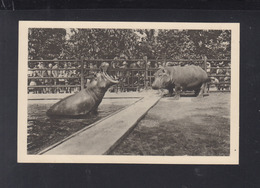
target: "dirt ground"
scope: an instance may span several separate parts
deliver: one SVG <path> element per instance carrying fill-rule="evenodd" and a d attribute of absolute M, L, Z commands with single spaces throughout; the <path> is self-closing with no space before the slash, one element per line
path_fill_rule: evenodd
<path fill-rule="evenodd" d="M 173 98 L 162 98 L 147 114 L 138 124 L 134 130 L 130 133 L 128 137 L 121 142 L 110 155 L 154 155 L 181 156 L 185 155 L 194 156 L 225 156 L 229 155 L 230 149 L 230 93 L 210 93 L 210 95 L 200 99 L 193 97 L 183 97 L 178 101 L 171 99 Z"/>

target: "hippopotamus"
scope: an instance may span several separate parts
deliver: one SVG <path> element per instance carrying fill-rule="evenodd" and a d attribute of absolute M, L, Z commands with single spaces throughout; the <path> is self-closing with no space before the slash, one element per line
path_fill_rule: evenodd
<path fill-rule="evenodd" d="M 158 70 L 154 75 L 155 79 L 152 85 L 153 90 L 154 89 L 167 89 L 169 92 L 168 96 L 172 96 L 173 92 L 173 88 L 175 88 L 175 93 L 174 99 L 179 99 L 180 97 L 180 92 L 182 91 L 193 90 L 195 91 L 195 95 L 199 97 L 203 97 L 203 95 L 206 85 L 206 83 L 210 81 L 209 76 L 208 78 L 207 74 L 201 67 L 193 65 L 182 66 L 163 67 Z"/>
<path fill-rule="evenodd" d="M 47 110 L 46 114 L 49 116 L 63 116 L 72 117 L 83 116 L 87 115 L 91 113 L 96 113 L 97 109 L 109 87 L 115 84 L 119 83 L 119 81 L 107 74 L 107 70 L 109 65 L 108 63 L 102 63 L 100 67 L 100 72 L 97 73 L 91 80 L 87 85 L 87 87 L 79 92 L 63 99 L 58 102 L 50 107 L 51 108 Z"/>

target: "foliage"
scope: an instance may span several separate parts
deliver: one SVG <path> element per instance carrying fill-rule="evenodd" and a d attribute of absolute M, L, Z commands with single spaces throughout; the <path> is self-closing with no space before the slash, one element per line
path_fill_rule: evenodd
<path fill-rule="evenodd" d="M 48 28 L 46 29 L 40 28 L 29 29 L 29 58 L 35 59 L 39 58 L 48 59 L 58 58 L 63 59 L 98 59 L 111 59 L 118 58 L 131 59 L 142 58 L 146 56 L 150 59 L 160 59 L 164 58 L 171 59 L 192 59 L 205 57 L 217 59 L 230 58 L 231 44 L 231 32 L 228 30 L 169 30 L 161 29 L 157 30 L 153 29 L 72 29 L 54 29 Z"/>
<path fill-rule="evenodd" d="M 28 38 L 29 42 L 28 43 L 28 47 L 29 59 L 49 59 L 58 58 L 62 52 L 63 49 L 66 41 L 65 39 L 66 31 L 65 29 L 41 28 L 30 28 L 29 31 L 28 35 L 29 34 Z"/>
<path fill-rule="evenodd" d="M 67 42 L 65 51 L 67 56 L 75 58 L 107 58 L 111 59 L 116 57 L 120 57 L 133 58 L 137 55 L 137 48 L 136 50 L 138 36 L 132 30 L 120 29 L 105 29 L 107 30 L 101 29 L 71 29 L 72 34 L 70 38 Z"/>

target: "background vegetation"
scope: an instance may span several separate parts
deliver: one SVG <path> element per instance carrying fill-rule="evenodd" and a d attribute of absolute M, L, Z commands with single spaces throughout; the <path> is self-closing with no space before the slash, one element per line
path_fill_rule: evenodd
<path fill-rule="evenodd" d="M 38 28 L 31 28 L 29 31 L 29 59 L 52 59 L 56 58 L 61 59 L 76 59 L 89 58 L 93 59 L 100 58 L 107 59 L 122 58 L 127 59 L 148 57 L 148 59 L 160 59 L 164 58 L 171 59 L 190 59 L 206 57 L 212 59 L 217 59 L 230 58 L 231 46 L 231 34 L 230 30 L 170 30 L 138 29 L 70 29 Z"/>

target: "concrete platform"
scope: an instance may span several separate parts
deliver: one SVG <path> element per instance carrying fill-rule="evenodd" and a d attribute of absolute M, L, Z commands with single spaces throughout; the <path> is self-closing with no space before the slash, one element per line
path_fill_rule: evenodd
<path fill-rule="evenodd" d="M 127 95 L 136 97 L 143 97 L 139 101 L 133 104 L 127 108 L 101 121 L 87 129 L 82 131 L 80 131 L 69 138 L 62 141 L 50 147 L 39 153 L 43 155 L 101 155 L 109 153 L 123 138 L 128 135 L 138 122 L 148 111 L 151 108 L 159 101 L 160 97 L 152 93 L 146 92 L 142 92 L 134 95 L 130 93 L 126 94 L 124 93 L 123 97 L 127 97 Z M 108 93 L 105 97 L 119 97 L 119 95 L 114 93 L 112 94 Z"/>

